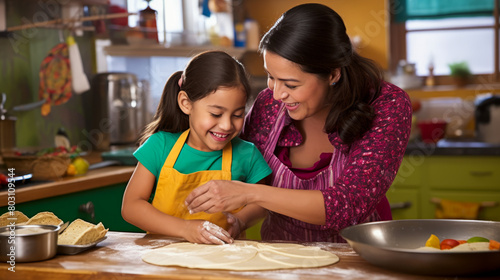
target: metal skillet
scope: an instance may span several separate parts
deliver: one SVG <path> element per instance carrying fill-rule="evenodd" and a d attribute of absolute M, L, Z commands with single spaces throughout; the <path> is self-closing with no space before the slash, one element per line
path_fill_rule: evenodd
<path fill-rule="evenodd" d="M 492 273 L 500 275 L 500 251 L 449 252 L 445 251 L 432 252 L 414 250 L 425 245 L 426 240 L 434 233 L 440 240 L 449 239 L 466 240 L 471 237 L 479 236 L 500 241 L 500 222 L 471 220 L 417 219 L 419 220 L 399 220 L 365 223 L 345 228 L 341 231 L 341 235 L 360 256 L 370 263 L 387 269 L 414 274 L 458 276 L 475 274 Z"/>

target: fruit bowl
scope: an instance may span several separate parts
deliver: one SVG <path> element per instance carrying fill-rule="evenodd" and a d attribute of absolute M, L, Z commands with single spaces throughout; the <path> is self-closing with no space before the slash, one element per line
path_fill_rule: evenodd
<path fill-rule="evenodd" d="M 41 150 L 37 152 L 21 152 L 17 151 L 11 154 L 4 154 L 3 159 L 7 168 L 12 170 L 13 174 L 32 174 L 32 180 L 55 180 L 64 176 L 71 162 L 72 158 L 77 157 L 81 152 L 78 147 L 74 146 L 73 148 L 67 149 L 63 147 L 49 148 Z"/>
<path fill-rule="evenodd" d="M 63 177 L 71 161 L 70 155 L 44 156 L 34 156 L 14 155 L 12 156 L 4 156 L 3 159 L 7 168 L 12 169 L 15 174 L 23 174 L 32 173 L 32 180 L 54 180 Z"/>

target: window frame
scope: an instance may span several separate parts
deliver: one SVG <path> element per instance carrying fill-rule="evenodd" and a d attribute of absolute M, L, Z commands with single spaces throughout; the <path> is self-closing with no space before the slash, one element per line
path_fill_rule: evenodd
<path fill-rule="evenodd" d="M 412 32 L 430 31 L 457 30 L 478 29 L 491 28 L 495 30 L 494 35 L 494 72 L 490 74 L 480 74 L 473 75 L 474 80 L 473 84 L 488 84 L 500 82 L 500 26 L 499 21 L 500 9 L 499 4 L 500 0 L 494 0 L 495 5 L 493 12 L 494 20 L 494 24 L 490 26 L 474 26 L 450 27 L 431 29 L 416 29 L 409 31 L 406 28 L 405 22 L 397 22 L 395 19 L 395 8 L 392 0 L 390 10 L 391 8 L 390 31 L 390 54 L 389 70 L 394 73 L 395 73 L 400 60 L 407 60 L 407 33 Z M 449 85 L 453 84 L 453 79 L 448 75 L 435 75 L 434 77 L 437 85 Z"/>

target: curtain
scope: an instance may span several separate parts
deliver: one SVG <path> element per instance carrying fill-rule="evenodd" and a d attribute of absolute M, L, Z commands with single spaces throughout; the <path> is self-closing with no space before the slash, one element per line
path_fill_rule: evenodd
<path fill-rule="evenodd" d="M 438 19 L 456 17 L 492 16 L 494 8 L 494 0 L 393 0 L 393 10 L 395 17 L 394 17 L 397 22 L 402 22 L 413 19 Z"/>

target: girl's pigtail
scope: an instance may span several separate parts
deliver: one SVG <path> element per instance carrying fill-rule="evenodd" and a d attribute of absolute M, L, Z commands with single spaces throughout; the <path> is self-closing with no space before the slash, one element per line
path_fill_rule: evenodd
<path fill-rule="evenodd" d="M 165 86 L 156 112 L 151 123 L 146 126 L 139 140 L 140 144 L 144 143 L 151 135 L 159 131 L 173 132 L 171 133 L 181 132 L 189 128 L 189 117 L 183 113 L 180 108 L 177 101 L 178 94 L 181 90 L 181 86 L 179 86 L 179 81 L 183 75 L 183 71 L 178 71 L 170 76 Z"/>

